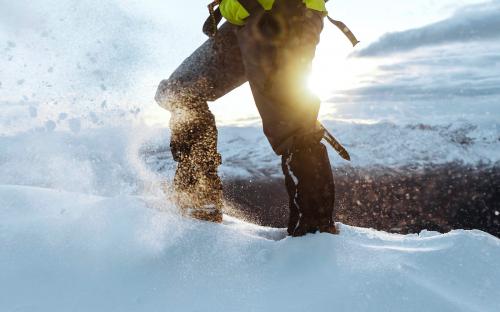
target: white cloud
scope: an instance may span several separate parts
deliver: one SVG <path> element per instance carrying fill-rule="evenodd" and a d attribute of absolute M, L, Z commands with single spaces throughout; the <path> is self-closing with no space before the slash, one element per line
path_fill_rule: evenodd
<path fill-rule="evenodd" d="M 378 40 L 367 47 L 355 53 L 354 56 L 363 57 L 383 56 L 399 52 L 409 51 L 417 48 L 459 42 L 494 40 L 500 38 L 500 1 L 496 0 L 487 3 L 469 6 L 463 8 L 459 10 L 449 18 L 423 27 L 392 33 L 387 33 Z"/>

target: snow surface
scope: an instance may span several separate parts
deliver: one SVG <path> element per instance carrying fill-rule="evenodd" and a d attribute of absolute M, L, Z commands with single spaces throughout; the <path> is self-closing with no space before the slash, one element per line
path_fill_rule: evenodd
<path fill-rule="evenodd" d="M 227 217 L 223 226 L 179 218 L 165 199 L 128 196 L 101 197 L 35 187 L 4 185 L 0 188 L 0 311 L 441 311 L 498 311 L 500 307 L 500 240 L 480 231 L 455 231 L 443 235 L 425 231 L 417 235 L 402 236 L 342 225 L 340 235 L 319 234 L 298 238 L 284 238 L 285 230 L 260 227 Z"/>
<path fill-rule="evenodd" d="M 310 311 L 314 310 L 361 311 L 499 311 L 500 302 L 500 240 L 480 231 L 456 231 L 443 235 L 427 232 L 416 235 L 401 236 L 342 225 L 340 236 L 320 234 L 297 238 L 286 238 L 284 229 L 264 228 L 227 217 L 223 225 L 209 224 L 180 218 L 161 190 L 172 169 L 169 152 L 165 147 L 168 133 L 165 129 L 100 127 L 76 132 L 41 129 L 0 136 L 0 311 Z M 259 154 L 266 140 L 250 128 L 235 128 L 227 132 L 223 130 L 221 139 L 226 162 L 226 173 L 233 168 L 247 168 L 245 162 L 239 167 L 236 160 L 247 153 L 268 167 L 277 160 L 271 151 Z M 254 138 L 259 144 L 249 144 L 241 137 Z"/>

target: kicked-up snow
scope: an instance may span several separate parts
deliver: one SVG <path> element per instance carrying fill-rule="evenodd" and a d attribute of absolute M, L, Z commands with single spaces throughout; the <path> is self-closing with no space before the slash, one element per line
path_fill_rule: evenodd
<path fill-rule="evenodd" d="M 285 230 L 260 227 L 226 216 L 223 225 L 195 221 L 179 217 L 165 198 L 128 196 L 102 197 L 27 186 L 1 185 L 0 193 L 0 311 L 307 311 L 498 311 L 500 307 L 500 240 L 480 231 L 455 231 L 445 234 L 424 231 L 418 235 L 402 236 L 342 225 L 340 235 L 318 234 L 297 238 L 285 237 Z"/>

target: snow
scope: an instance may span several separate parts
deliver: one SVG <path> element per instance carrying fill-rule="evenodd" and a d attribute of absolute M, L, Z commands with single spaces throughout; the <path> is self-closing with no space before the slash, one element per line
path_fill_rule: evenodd
<path fill-rule="evenodd" d="M 498 311 L 500 304 L 500 240 L 480 231 L 455 231 L 445 234 L 424 231 L 418 235 L 395 235 L 341 224 L 341 235 L 317 234 L 299 238 L 285 238 L 285 230 L 260 227 L 226 216 L 224 225 L 210 224 L 181 218 L 161 191 L 173 169 L 166 143 L 168 131 L 146 127 L 81 128 L 79 132 L 36 130 L 0 136 L 0 311 L 282 311 L 336 310 L 346 311 Z M 262 152 L 266 140 L 250 128 L 223 128 L 221 142 L 227 168 L 247 168 L 245 162 L 240 166 L 234 161 L 247 152 L 256 153 L 247 157 L 262 160 L 263 168 L 270 168 L 277 158 L 270 152 Z M 244 143 L 249 137 L 254 144 Z"/>
<path fill-rule="evenodd" d="M 285 229 L 271 229 L 250 224 L 226 216 L 223 226 L 180 218 L 161 190 L 173 167 L 166 144 L 169 133 L 164 129 L 103 127 L 76 132 L 35 130 L 0 137 L 0 285 L 0 311 L 156 311 L 160 309 L 171 311 L 246 311 L 335 309 L 341 311 L 497 311 L 500 306 L 500 240 L 480 231 L 455 231 L 444 235 L 425 231 L 417 235 L 401 236 L 341 225 L 341 236 L 320 234 L 297 238 L 285 238 Z M 248 164 L 234 162 L 248 151 L 248 159 L 261 160 L 263 173 L 278 160 L 271 152 L 264 152 L 265 140 L 252 128 L 223 128 L 221 141 L 226 162 L 225 175 L 234 168 L 244 171 Z"/>
<path fill-rule="evenodd" d="M 116 128 L 114 129 L 81 131 L 81 133 L 61 132 L 43 132 L 33 131 L 12 136 L 0 137 L 0 184 L 29 185 L 78 192 L 105 195 L 111 195 L 123 193 L 130 194 L 142 180 L 139 169 L 135 164 L 132 151 L 134 144 L 134 138 L 123 129 Z"/>
<path fill-rule="evenodd" d="M 313 311 L 318 310 L 361 311 L 497 311 L 500 307 L 500 240 L 480 231 L 454 231 L 444 235 L 425 231 L 418 235 L 401 236 L 341 225 L 341 235 L 317 234 L 299 238 L 284 238 L 284 229 L 264 228 L 228 217 L 223 225 L 212 224 L 184 219 L 175 214 L 167 201 L 158 198 L 124 195 L 109 197 L 95 196 L 37 187 L 2 185 L 0 191 L 0 311 Z"/>

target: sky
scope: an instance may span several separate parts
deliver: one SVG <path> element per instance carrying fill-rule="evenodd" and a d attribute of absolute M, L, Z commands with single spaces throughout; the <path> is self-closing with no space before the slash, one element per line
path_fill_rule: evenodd
<path fill-rule="evenodd" d="M 157 106 L 153 99 L 158 82 L 166 77 L 193 51 L 206 39 L 200 29 L 207 14 L 206 3 L 193 0 L 174 1 L 170 0 L 62 0 L 16 1 L 0 0 L 0 109 L 5 118 L 0 130 L 21 128 L 35 124 L 52 127 L 76 117 L 84 124 L 94 125 L 134 118 L 152 125 L 165 126 L 168 121 L 168 113 Z M 499 61 L 496 52 L 500 46 L 499 24 L 500 1 L 466 0 L 421 0 L 405 1 L 389 0 L 369 1 L 353 0 L 349 1 L 331 0 L 327 5 L 330 15 L 345 22 L 362 42 L 354 49 L 334 26 L 326 24 L 317 52 L 311 81 L 323 102 L 322 117 L 358 120 L 404 119 L 412 117 L 416 107 L 427 107 L 436 114 L 449 118 L 449 102 L 461 107 L 457 114 L 469 111 L 499 118 L 496 108 L 500 94 Z M 244 86 L 210 105 L 220 124 L 241 124 L 258 121 L 258 115 L 251 98 L 248 86 Z"/>

